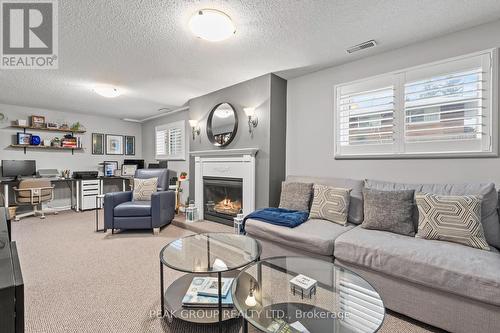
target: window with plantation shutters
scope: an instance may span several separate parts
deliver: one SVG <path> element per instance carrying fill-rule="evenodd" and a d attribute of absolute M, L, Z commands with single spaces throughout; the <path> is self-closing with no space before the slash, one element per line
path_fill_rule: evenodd
<path fill-rule="evenodd" d="M 492 72 L 496 57 L 496 51 L 489 51 L 468 56 L 443 61 L 348 84 L 336 86 L 335 125 L 335 156 L 340 158 L 345 157 L 391 157 L 406 156 L 413 157 L 439 155 L 489 155 L 496 154 L 496 146 L 492 137 L 497 134 L 492 124 L 497 115 L 493 113 L 494 91 L 493 86 L 497 84 L 493 81 Z"/>
<path fill-rule="evenodd" d="M 182 121 L 159 126 L 155 128 L 155 132 L 156 160 L 185 160 L 185 122 Z"/>

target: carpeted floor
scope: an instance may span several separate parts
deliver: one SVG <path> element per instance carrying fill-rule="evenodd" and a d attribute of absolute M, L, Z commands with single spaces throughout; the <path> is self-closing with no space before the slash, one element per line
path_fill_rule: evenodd
<path fill-rule="evenodd" d="M 174 225 L 164 228 L 158 236 L 153 236 L 151 232 L 126 232 L 113 235 L 94 232 L 95 222 L 94 212 L 75 213 L 67 212 L 49 216 L 44 220 L 33 218 L 24 219 L 19 222 L 13 222 L 12 229 L 13 240 L 17 241 L 25 285 L 26 321 L 26 332 L 56 333 L 61 332 L 118 332 L 122 333 L 137 332 L 181 332 L 185 333 L 206 332 L 217 332 L 216 326 L 194 325 L 175 320 L 171 321 L 158 318 L 156 314 L 160 307 L 159 274 L 159 250 L 169 242 L 192 232 Z M 403 332 L 407 333 L 440 332 L 393 313 L 388 313 L 380 332 Z M 241 321 L 235 320 L 225 325 L 225 332 L 238 332 Z M 171 282 L 182 273 L 166 269 L 166 283 Z M 214 225 L 199 225 L 208 228 L 213 231 Z M 223 230 L 227 227 L 217 225 L 215 229 Z"/>

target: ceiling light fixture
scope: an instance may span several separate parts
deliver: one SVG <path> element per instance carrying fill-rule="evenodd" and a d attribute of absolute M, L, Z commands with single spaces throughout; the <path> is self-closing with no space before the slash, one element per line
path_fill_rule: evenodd
<path fill-rule="evenodd" d="M 235 34 L 236 28 L 230 17 L 223 12 L 213 9 L 203 9 L 195 13 L 191 18 L 189 22 L 189 28 L 195 36 L 208 41 L 215 42 L 224 40 Z"/>
<path fill-rule="evenodd" d="M 122 93 L 120 90 L 115 87 L 108 85 L 98 85 L 93 87 L 93 91 L 98 94 L 104 97 L 111 98 L 117 97 L 121 95 Z"/>

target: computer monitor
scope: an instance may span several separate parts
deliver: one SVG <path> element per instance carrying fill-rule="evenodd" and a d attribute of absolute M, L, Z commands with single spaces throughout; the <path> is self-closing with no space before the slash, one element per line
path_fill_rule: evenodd
<path fill-rule="evenodd" d="M 137 165 L 137 168 L 140 169 L 144 169 L 144 166 L 145 164 L 143 159 L 124 159 L 124 160 L 123 164 L 128 165 Z"/>
<path fill-rule="evenodd" d="M 36 160 L 2 160 L 2 177 L 32 176 L 36 175 Z"/>

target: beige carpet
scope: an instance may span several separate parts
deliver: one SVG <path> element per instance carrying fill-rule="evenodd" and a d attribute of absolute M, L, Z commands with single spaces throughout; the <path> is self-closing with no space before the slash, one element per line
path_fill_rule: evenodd
<path fill-rule="evenodd" d="M 194 325 L 176 320 L 172 321 L 162 320 L 154 314 L 160 307 L 159 274 L 159 251 L 168 242 L 192 232 L 172 224 L 162 230 L 159 236 L 153 236 L 151 232 L 129 232 L 112 235 L 94 232 L 95 223 L 93 212 L 78 213 L 67 212 L 54 216 L 49 216 L 44 220 L 33 218 L 24 219 L 19 222 L 13 222 L 12 230 L 13 238 L 18 246 L 25 285 L 26 319 L 26 332 L 54 333 L 59 332 L 118 332 L 122 333 L 135 332 L 181 332 L 185 333 L 204 332 L 217 332 L 216 326 Z M 438 331 L 389 312 L 380 332 L 438 332 Z M 236 320 L 225 325 L 225 332 L 238 332 L 240 322 Z M 166 268 L 166 280 L 167 284 L 181 274 Z M 215 226 L 208 224 L 202 226 L 213 230 Z M 216 226 L 220 231 L 225 228 Z"/>

